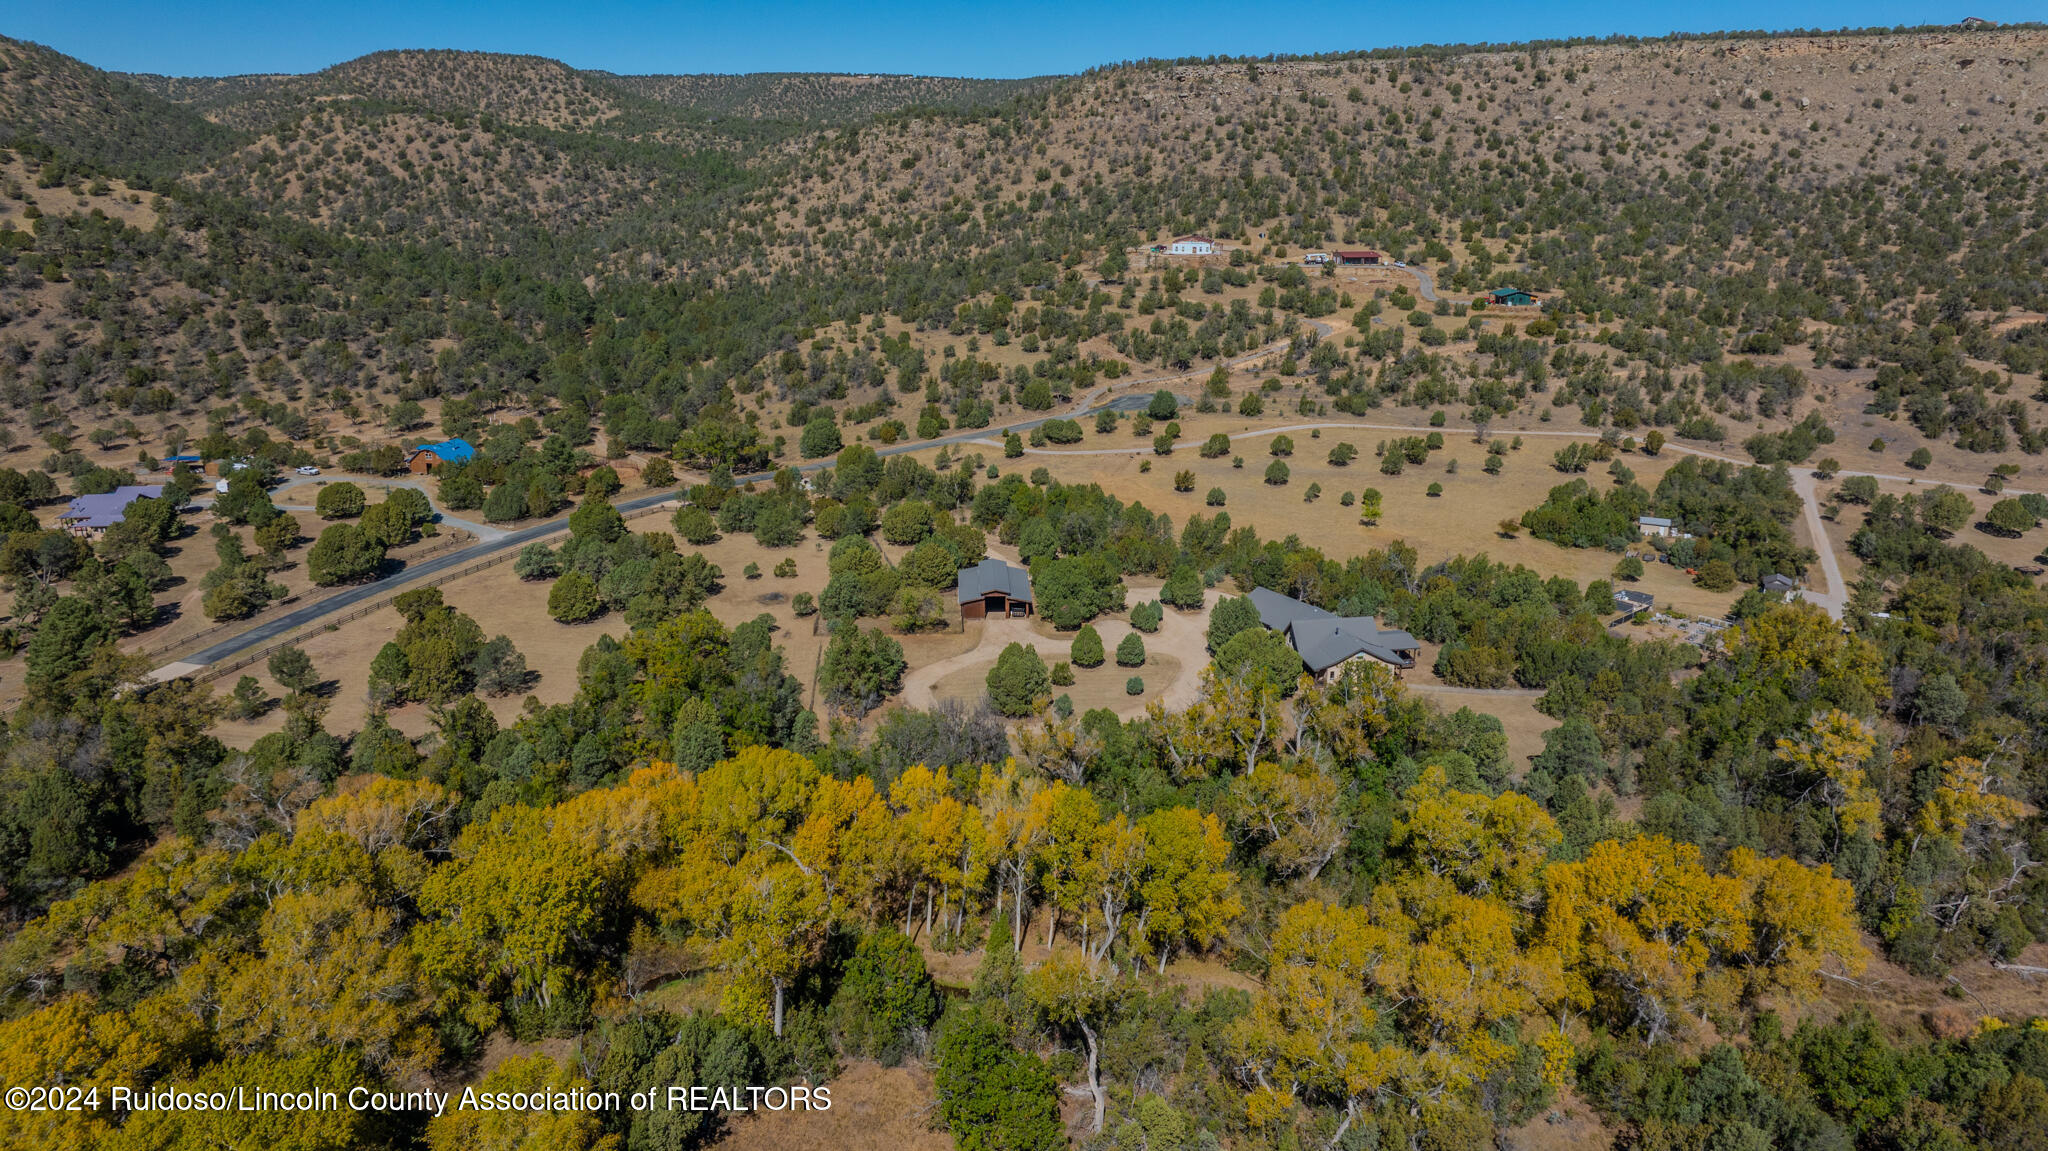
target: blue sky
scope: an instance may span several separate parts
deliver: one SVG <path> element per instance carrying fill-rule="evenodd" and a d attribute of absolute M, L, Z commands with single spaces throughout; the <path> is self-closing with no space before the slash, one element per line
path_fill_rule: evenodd
<path fill-rule="evenodd" d="M 986 4 L 912 0 L 878 3 L 765 0 L 715 4 L 616 0 L 501 0 L 489 4 L 446 0 L 210 0 L 198 3 L 131 0 L 66 0 L 27 5 L 0 19 L 0 33 L 43 43 L 106 69 L 188 75 L 311 71 L 384 47 L 456 48 L 541 54 L 581 67 L 627 73 L 793 71 L 887 72 L 1006 77 L 1062 72 L 1138 57 L 1342 50 L 1437 42 L 1506 41 L 1565 36 L 1939 23 L 1974 15 L 2000 22 L 2041 18 L 2039 2 L 1760 0 L 1665 7 L 1559 0 L 1489 3 L 1461 0 L 1404 6 L 1318 0 L 1249 2 L 1214 0 L 1031 0 Z"/>

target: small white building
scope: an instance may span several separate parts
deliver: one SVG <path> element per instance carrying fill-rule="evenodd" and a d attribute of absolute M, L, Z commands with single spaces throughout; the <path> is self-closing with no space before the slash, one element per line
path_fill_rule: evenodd
<path fill-rule="evenodd" d="M 1215 252 L 1215 241 L 1211 238 L 1200 235 L 1190 235 L 1174 239 L 1170 244 L 1168 250 L 1171 255 L 1209 255 Z"/>
<path fill-rule="evenodd" d="M 1637 529 L 1646 537 L 1654 537 L 1674 539 L 1691 539 L 1692 535 L 1677 529 L 1671 519 L 1662 517 L 1642 516 L 1636 522 Z"/>

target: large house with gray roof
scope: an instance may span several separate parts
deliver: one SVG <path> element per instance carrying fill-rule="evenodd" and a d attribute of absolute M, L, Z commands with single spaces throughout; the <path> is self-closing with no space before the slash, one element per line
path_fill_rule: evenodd
<path fill-rule="evenodd" d="M 60 524 L 73 535 L 95 539 L 103 535 L 108 528 L 123 521 L 127 507 L 137 499 L 162 497 L 162 485 L 123 485 L 108 493 L 85 495 L 73 498 L 66 512 L 59 517 Z"/>
<path fill-rule="evenodd" d="M 1324 682 L 1335 681 L 1349 662 L 1370 657 L 1400 670 L 1414 667 L 1421 645 L 1409 632 L 1381 627 L 1375 617 L 1343 617 L 1269 589 L 1257 588 L 1249 594 L 1263 625 L 1286 636 L 1310 673 Z"/>
<path fill-rule="evenodd" d="M 963 619 L 1012 616 L 1029 617 L 1035 613 L 1035 602 L 1031 587 L 1029 571 L 991 556 L 958 573 L 958 601 Z"/>

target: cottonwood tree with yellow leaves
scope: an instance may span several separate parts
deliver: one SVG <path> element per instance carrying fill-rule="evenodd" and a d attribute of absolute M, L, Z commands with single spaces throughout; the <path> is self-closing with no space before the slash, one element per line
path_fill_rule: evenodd
<path fill-rule="evenodd" d="M 1129 369 L 1209 372 L 1205 405 L 1251 418 L 1280 400 L 1281 377 L 1254 383 L 1231 367 L 1271 358 L 1324 393 L 1295 398 L 1362 419 L 1377 404 L 1444 426 L 1383 447 L 1384 469 L 1423 465 L 1459 423 L 1580 398 L 1587 451 L 1615 459 L 1611 485 L 1568 485 L 1527 516 L 1528 536 L 1600 546 L 1646 511 L 1684 536 L 1637 541 L 1721 584 L 1809 563 L 1797 537 L 1803 477 L 1839 403 L 1813 404 L 1812 365 L 1849 365 L 1913 464 L 2040 453 L 2030 397 L 2047 355 L 2037 124 L 1997 88 L 2039 54 L 2037 28 L 1952 29 L 1897 51 L 1897 36 L 1742 34 L 1697 44 L 1454 48 L 1268 62 L 1151 63 L 996 86 L 786 84 L 794 112 L 772 133 L 699 112 L 663 111 L 663 80 L 383 53 L 349 66 L 393 102 L 274 100 L 317 80 L 224 86 L 203 115 L 35 45 L 0 44 L 8 185 L 45 188 L 35 228 L 6 232 L 0 448 L 41 436 L 56 455 L 0 468 L 0 570 L 15 591 L 22 700 L 0 721 L 0 1071 L 16 1083 L 411 1087 L 430 1077 L 486 1090 L 763 1082 L 829 1075 L 834 1036 L 864 1051 L 935 1055 L 936 1110 L 963 1151 L 1054 1151 L 1065 1140 L 1052 1075 L 1064 1071 L 1098 1151 L 1203 1147 L 1464 1150 L 1516 1141 L 1510 1129 L 1575 1082 L 1619 1147 L 1741 1151 L 1756 1147 L 2038 1150 L 2048 1128 L 2048 1026 L 1985 994 L 1976 1026 L 1928 1013 L 1943 1039 L 1914 1043 L 1853 1012 L 1800 1011 L 1824 975 L 1851 975 L 1869 931 L 1916 977 L 1988 957 L 2021 968 L 2048 941 L 2048 594 L 2033 577 L 1959 539 L 1971 500 L 1845 481 L 1842 526 L 1858 565 L 1838 614 L 1746 593 L 1699 646 L 1610 625 L 1613 588 L 1545 570 L 1350 538 L 1316 546 L 1208 511 L 1168 518 L 1059 461 L 1008 470 L 859 444 L 806 480 L 767 431 L 806 422 L 812 456 L 909 431 L 891 395 L 929 399 L 915 427 L 999 428 Z M 397 597 L 406 626 L 366 684 L 381 702 L 421 706 L 325 728 L 328 711 L 280 662 L 273 678 L 297 688 L 278 730 L 216 730 L 222 699 L 195 676 L 160 681 L 121 647 L 149 623 L 183 493 L 131 507 L 130 521 L 92 546 L 45 527 L 64 470 L 85 489 L 70 423 L 100 447 L 134 436 L 114 409 L 195 410 L 230 382 L 239 404 L 199 441 L 162 428 L 169 449 L 261 458 L 257 471 L 304 462 L 314 410 L 394 387 L 436 395 L 444 434 L 477 436 L 477 459 L 441 470 L 442 502 L 517 518 L 580 496 L 570 543 L 524 555 L 621 610 L 629 632 L 544 670 L 571 697 L 485 705 L 493 646 L 431 588 Z M 821 744 L 807 685 L 777 644 L 788 610 L 734 626 L 701 609 L 717 581 L 670 536 L 633 530 L 607 502 L 620 483 L 589 443 L 643 459 L 649 486 L 697 464 L 675 526 L 690 547 L 750 532 L 763 547 L 820 537 L 830 584 L 792 603 L 914 621 L 993 538 L 1033 567 L 1041 609 L 1057 623 L 1122 609 L 1124 581 L 1165 583 L 1215 658 L 1186 709 L 1046 711 L 1045 666 L 1017 646 L 996 701 L 1022 719 L 892 709 Z M 383 1122 L 346 1114 L 0 1112 L 0 1149 L 600 1148 L 680 1151 L 717 1135 L 717 1119 L 461 1113 Z M 1368 658 L 1316 680 L 1253 589 L 1417 635 L 1458 689 L 1521 687 L 1556 728 L 1527 774 L 1478 712 L 1446 714 Z M 1314 246 L 1372 245 L 1437 268 L 1454 297 L 1487 282 L 1497 261 L 1523 265 L 1543 319 L 1473 314 L 1456 342 L 1421 312 L 1422 351 L 1295 263 Z M 1889 87 L 1881 117 L 1816 112 L 1807 136 L 1871 135 L 1869 163 L 1835 164 L 1831 147 L 1721 147 L 1696 99 L 1749 84 L 1757 56 L 1814 55 L 1799 85 L 1824 111 Z M 1228 264 L 1120 285 L 1129 245 L 1168 225 L 1243 240 Z M 875 633 L 826 659 L 824 699 L 865 715 L 902 654 Z M 1761 468 L 1685 459 L 1638 480 L 1624 460 L 1734 416 Z M 508 130 L 520 106 L 600 105 L 628 96 L 633 140 L 577 141 L 591 116 Z M 113 182 L 205 186 L 155 200 L 146 231 L 91 211 Z M 275 124 L 284 157 L 229 149 L 207 118 Z M 925 950 L 980 973 L 935 1019 Z M 1653 74 L 1675 98 L 1622 111 L 1615 94 Z M 2042 497 L 2019 492 L 1989 518 L 2017 533 Z M 484 1062 L 483 1052 L 548 1037 L 570 1051 Z M 1339 315 L 1359 339 L 1316 339 L 1301 321 Z M 1943 129 L 1989 102 L 1940 162 Z M 899 571 L 867 537 L 916 547 Z M 392 445 L 342 463 L 395 468 Z"/>
<path fill-rule="evenodd" d="M 1742 848 L 1730 853 L 1725 875 L 1708 871 L 1697 848 L 1656 837 L 1597 843 L 1584 862 L 1553 865 L 1547 872 L 1542 938 L 1563 957 L 1573 1002 L 1642 1031 L 1652 1043 L 1670 1036 L 1684 1018 L 1731 1010 L 1744 994 L 1769 992 L 1801 997 L 1814 994 L 1814 973 L 1832 956 L 1848 976 L 1861 972 L 1866 954 L 1856 932 L 1853 892 L 1824 865 L 1812 869 L 1784 859 L 1766 860 Z"/>
<path fill-rule="evenodd" d="M 1835 849 L 1840 850 L 1842 837 L 1863 833 L 1882 837 L 1881 804 L 1874 788 L 1869 784 L 1865 766 L 1875 750 L 1876 740 L 1868 726 L 1842 710 L 1831 708 L 1810 717 L 1805 732 L 1776 741 L 1776 759 L 1809 783 L 1817 800 L 1828 808 L 1836 829 Z"/>
<path fill-rule="evenodd" d="M 1282 875 L 1300 875 L 1313 880 L 1336 857 L 1351 832 L 1351 819 L 1342 785 L 1335 776 L 1310 763 L 1285 767 L 1267 760 L 1231 782 L 1228 792 L 1232 822 L 1252 841 L 1258 843 L 1261 856 Z"/>
<path fill-rule="evenodd" d="M 1372 984 L 1381 966 L 1392 959 L 1394 940 L 1372 924 L 1366 910 L 1313 901 L 1293 906 L 1281 914 L 1272 936 L 1268 974 L 1250 1012 L 1235 1023 L 1229 1036 L 1233 1056 L 1252 1088 L 1247 1101 L 1248 1118 L 1255 1126 L 1277 1121 L 1298 1103 L 1335 1105 L 1344 1117 L 1326 1146 L 1335 1147 L 1362 1110 L 1383 1095 L 1404 1052 L 1379 1038 L 1379 1012 L 1373 1005 Z"/>
<path fill-rule="evenodd" d="M 1561 1037 L 1552 1018 L 1582 1012 L 1660 1042 L 1690 1017 L 1745 993 L 1811 996 L 1819 964 L 1833 956 L 1852 974 L 1863 962 L 1847 884 L 1818 869 L 1737 851 L 1722 876 L 1701 867 L 1694 849 L 1651 837 L 1599 843 L 1583 863 L 1549 862 L 1562 837 L 1554 821 L 1524 796 L 1467 793 L 1448 787 L 1442 769 L 1432 767 L 1402 795 L 1382 879 L 1363 904 L 1351 908 L 1316 899 L 1287 909 L 1273 931 L 1267 980 L 1230 1038 L 1248 1087 L 1248 1116 L 1254 1124 L 1275 1122 L 1301 1103 L 1335 1106 L 1342 1116 L 1327 1145 L 1334 1148 L 1366 1108 L 1391 1105 L 1415 1117 L 1469 1104 L 1475 1087 L 1517 1057 L 1517 1045 L 1500 1036 L 1522 1032 L 1556 1078 Z"/>
<path fill-rule="evenodd" d="M 495 812 L 488 822 L 468 828 L 454 845 L 454 859 L 429 874 L 419 893 L 420 910 L 428 918 L 415 937 L 423 968 L 479 1030 L 496 1026 L 505 1000 L 531 1001 L 545 1012 L 562 992 L 581 983 L 609 907 L 622 895 L 623 872 L 614 859 L 588 851 L 538 809 L 515 807 Z"/>
<path fill-rule="evenodd" d="M 1227 869 L 1230 847 L 1217 817 L 1183 807 L 1153 811 L 1140 822 L 1145 842 L 1145 876 L 1139 891 L 1140 911 L 1135 933 L 1158 958 L 1157 969 L 1162 975 L 1172 954 L 1183 945 L 1205 950 L 1223 936 L 1230 923 L 1241 915 L 1244 907 L 1235 892 L 1236 874 Z"/>
<path fill-rule="evenodd" d="M 1086 1049 L 1085 1071 L 1087 1086 L 1082 1092 L 1092 1100 L 1091 1134 L 1102 1133 L 1107 1100 L 1101 1076 L 1101 1028 L 1130 990 L 1120 979 L 1118 971 L 1098 958 L 1083 958 L 1066 952 L 1050 959 L 1026 976 L 1024 990 L 1037 1010 L 1054 1029 L 1075 1028 L 1081 1033 Z"/>
<path fill-rule="evenodd" d="M 1996 923 L 2020 897 L 2021 885 L 2037 865 L 2017 824 L 2027 815 L 2026 805 L 2002 791 L 1991 761 L 1971 756 L 1955 756 L 1940 763 L 1939 780 L 1912 820 L 1909 839 L 1894 848 L 1895 870 L 1888 871 L 1887 878 L 1914 871 L 1924 878 L 1894 907 L 1883 928 L 1889 938 L 1904 934 L 1902 919 L 1924 914 L 1945 935 L 1972 923 Z"/>
<path fill-rule="evenodd" d="M 1172 774 L 1180 780 L 1202 779 L 1222 772 L 1247 773 L 1266 757 L 1281 739 L 1285 720 L 1282 688 L 1253 668 L 1226 674 L 1212 665 L 1202 673 L 1198 699 L 1181 712 L 1168 712 L 1161 701 L 1154 700 L 1146 709 L 1150 730 L 1170 763 Z"/>
<path fill-rule="evenodd" d="M 1001 916 L 1006 896 L 1010 902 L 1012 946 L 1020 950 L 1023 944 L 1027 894 L 1037 856 L 1044 845 L 1054 793 L 1037 777 L 1023 773 L 1014 761 L 1001 768 L 984 767 L 977 790 L 977 803 L 984 825 L 983 845 L 995 877 L 994 915 Z"/>

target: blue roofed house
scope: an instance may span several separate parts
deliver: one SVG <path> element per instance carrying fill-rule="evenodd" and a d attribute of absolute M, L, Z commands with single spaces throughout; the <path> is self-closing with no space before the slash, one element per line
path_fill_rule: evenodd
<path fill-rule="evenodd" d="M 123 485 L 108 493 L 78 496 L 71 501 L 67 510 L 59 516 L 59 522 L 70 534 L 90 538 L 98 538 L 110 527 L 121 522 L 129 505 L 140 498 L 161 498 L 163 485 Z"/>
<path fill-rule="evenodd" d="M 413 449 L 405 458 L 405 465 L 412 474 L 424 474 L 444 463 L 468 463 L 475 457 L 475 448 L 466 439 L 457 438 L 439 443 L 421 445 Z"/>
<path fill-rule="evenodd" d="M 1369 657 L 1398 669 L 1413 668 L 1422 645 L 1407 631 L 1380 627 L 1375 617 L 1343 617 L 1267 588 L 1256 588 L 1249 594 L 1264 626 L 1284 634 L 1311 674 L 1326 683 L 1338 679 L 1348 662 Z"/>

